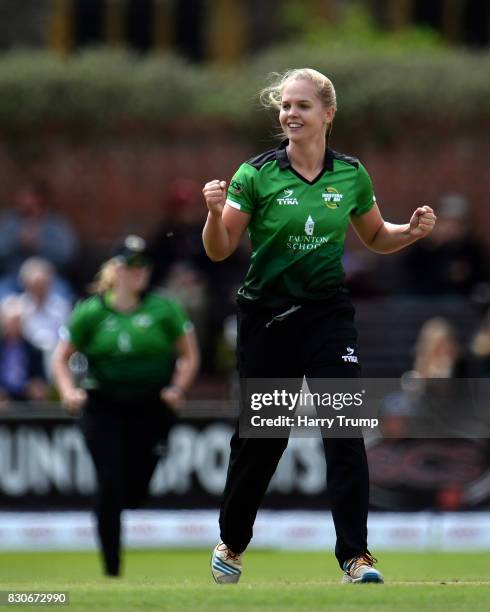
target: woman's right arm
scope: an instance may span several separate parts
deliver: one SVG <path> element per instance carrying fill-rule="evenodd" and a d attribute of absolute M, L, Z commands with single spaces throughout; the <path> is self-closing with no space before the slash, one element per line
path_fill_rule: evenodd
<path fill-rule="evenodd" d="M 226 204 L 227 189 L 225 181 L 212 180 L 204 185 L 203 192 L 209 212 L 203 232 L 203 244 L 209 258 L 213 261 L 222 261 L 231 255 L 236 249 L 243 233 L 247 227 L 250 220 L 250 214 L 238 210 Z"/>
<path fill-rule="evenodd" d="M 54 380 L 59 392 L 62 403 L 68 412 L 75 415 L 79 413 L 81 408 L 87 399 L 87 395 L 85 390 L 76 387 L 73 382 L 69 366 L 69 359 L 75 353 L 77 349 L 71 342 L 61 339 L 58 344 L 53 355 L 52 371 Z"/>

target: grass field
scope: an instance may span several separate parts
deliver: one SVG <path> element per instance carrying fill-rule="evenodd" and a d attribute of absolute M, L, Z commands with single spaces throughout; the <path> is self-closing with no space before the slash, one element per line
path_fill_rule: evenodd
<path fill-rule="evenodd" d="M 393 611 L 400 612 L 451 611 L 478 612 L 490 610 L 490 555 L 484 553 L 466 554 L 432 553 L 376 553 L 380 559 L 379 568 L 386 574 L 386 585 L 339 585 L 341 574 L 331 554 L 258 551 L 252 549 L 246 555 L 244 561 L 245 572 L 240 585 L 215 585 L 211 580 L 209 570 L 209 551 L 127 551 L 124 577 L 119 579 L 101 578 L 98 559 L 94 553 L 0 553 L 0 590 L 69 591 L 70 604 L 62 608 L 69 610 L 173 610 L 186 609 L 224 611 L 328 610 L 346 612 L 355 610 L 364 612 Z"/>

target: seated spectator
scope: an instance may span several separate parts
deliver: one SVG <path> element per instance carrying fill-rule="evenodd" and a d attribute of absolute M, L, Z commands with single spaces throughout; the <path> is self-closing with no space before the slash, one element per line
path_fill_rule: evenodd
<path fill-rule="evenodd" d="M 415 347 L 414 371 L 419 378 L 427 379 L 434 378 L 458 378 L 466 375 L 466 362 L 463 358 L 453 327 L 443 317 L 435 317 L 426 321 L 420 330 Z"/>
<path fill-rule="evenodd" d="M 25 261 L 20 270 L 19 275 L 20 285 L 25 289 L 19 298 L 22 309 L 22 322 L 24 335 L 34 346 L 43 352 L 45 363 L 45 371 L 50 375 L 50 363 L 52 354 L 59 339 L 59 328 L 66 323 L 71 311 L 70 301 L 61 295 L 57 294 L 53 289 L 55 274 L 54 268 L 50 262 L 40 257 L 32 257 Z"/>
<path fill-rule="evenodd" d="M 417 417 L 429 418 L 427 431 L 418 431 L 429 437 L 460 437 L 478 430 L 478 424 L 475 420 L 475 406 L 472 399 L 471 387 L 468 380 L 470 372 L 469 360 L 459 344 L 454 328 L 447 320 L 441 317 L 434 317 L 424 323 L 419 333 L 415 350 L 414 370 L 406 375 L 408 395 L 415 400 Z M 418 422 L 419 427 L 426 425 L 423 420 Z"/>
<path fill-rule="evenodd" d="M 204 212 L 201 189 L 200 185 L 193 180 L 180 178 L 175 180 L 170 184 L 162 204 L 163 219 L 162 220 L 149 240 L 149 246 L 155 262 L 152 278 L 153 284 L 164 284 L 168 274 L 173 264 L 185 262 L 189 266 L 206 274 L 210 267 L 209 261 L 202 247 L 202 228 Z"/>
<path fill-rule="evenodd" d="M 488 281 L 487 255 L 471 232 L 470 205 L 467 199 L 462 195 L 455 193 L 442 196 L 435 210 L 438 220 L 434 230 L 426 240 L 418 242 L 408 249 L 401 262 L 405 271 L 404 290 L 411 294 L 430 296 L 470 296 L 479 284 Z"/>
<path fill-rule="evenodd" d="M 45 379 L 42 353 L 22 336 L 22 306 L 17 296 L 12 296 L 3 301 L 0 307 L 0 325 L 1 329 L 0 344 L 0 403 L 4 404 L 11 400 L 46 400 L 48 393 L 48 386 Z"/>
<path fill-rule="evenodd" d="M 66 274 L 74 258 L 78 245 L 77 237 L 68 222 L 59 214 L 54 213 L 49 204 L 48 192 L 44 183 L 36 182 L 31 182 L 21 186 L 18 190 L 15 197 L 15 208 L 3 214 L 0 220 L 0 272 L 3 276 L 0 286 L 0 296 L 15 292 L 18 288 L 16 284 L 18 271 L 25 260 L 32 256 L 43 257 L 52 263 L 61 274 Z M 60 287 L 67 287 L 66 283 L 61 283 Z"/>
<path fill-rule="evenodd" d="M 472 368 L 472 377 L 490 378 L 490 307 L 486 313 L 480 326 L 470 346 L 470 352 Z"/>
<path fill-rule="evenodd" d="M 210 318 L 208 293 L 206 281 L 201 271 L 195 268 L 189 263 L 184 261 L 174 263 L 170 266 L 166 278 L 165 289 L 182 304 L 188 313 L 195 326 L 196 332 L 201 349 L 208 360 L 211 349 L 210 344 L 211 340 L 209 332 L 209 316 Z"/>
<path fill-rule="evenodd" d="M 421 437 L 424 432 L 419 428 L 425 424 L 417 419 L 426 416 L 431 416 L 429 433 L 434 436 L 434 422 L 438 425 L 441 418 L 444 422 L 439 431 L 453 422 L 455 415 L 458 425 L 460 417 L 459 412 L 462 404 L 468 399 L 468 389 L 462 379 L 468 375 L 468 361 L 463 355 L 453 327 L 447 320 L 441 317 L 434 317 L 426 321 L 420 329 L 415 346 L 415 355 L 413 369 L 404 373 L 401 378 L 401 389 L 399 393 L 392 393 L 385 398 L 382 409 L 383 421 L 382 431 L 390 437 L 403 437 L 403 435 Z"/>
<path fill-rule="evenodd" d="M 165 284 L 174 264 L 184 263 L 198 272 L 206 283 L 211 295 L 216 299 L 218 308 L 222 308 L 221 301 L 229 302 L 229 307 L 225 314 L 229 314 L 230 307 L 234 312 L 234 295 L 249 264 L 249 246 L 241 244 L 236 251 L 222 266 L 210 261 L 202 247 L 202 229 L 206 213 L 200 184 L 191 179 L 178 178 L 174 180 L 169 186 L 162 204 L 162 219 L 148 241 L 155 263 L 152 279 L 153 284 Z M 221 327 L 223 316 L 219 320 L 219 327 Z"/>
<path fill-rule="evenodd" d="M 223 319 L 234 310 L 235 293 L 248 266 L 248 247 L 240 246 L 237 250 L 227 261 L 220 264 L 213 263 L 207 256 L 202 245 L 202 229 L 206 213 L 200 184 L 190 178 L 176 178 L 169 185 L 162 203 L 162 218 L 147 241 L 155 263 L 151 283 L 167 287 L 179 298 L 190 313 L 194 322 L 202 351 L 202 372 L 215 373 L 216 352 L 221 332 Z"/>

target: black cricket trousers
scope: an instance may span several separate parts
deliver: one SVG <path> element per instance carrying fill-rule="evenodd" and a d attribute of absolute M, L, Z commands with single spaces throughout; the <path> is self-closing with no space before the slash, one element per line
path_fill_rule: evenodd
<path fill-rule="evenodd" d="M 346 292 L 340 291 L 327 301 L 306 303 L 286 314 L 287 309 L 275 310 L 239 305 L 237 359 L 240 378 L 347 378 L 360 376 L 360 363 L 341 359 L 349 346 L 357 357 L 357 334 L 354 324 L 354 309 Z M 257 511 L 287 444 L 288 439 L 268 439 L 240 438 L 238 424 L 230 443 L 231 451 L 226 482 L 220 512 L 220 529 L 222 541 L 237 554 L 243 552 L 251 540 Z M 323 438 L 327 468 L 327 488 L 337 537 L 335 553 L 340 566 L 348 559 L 367 551 L 367 520 L 369 496 L 369 475 L 364 440 L 360 438 Z"/>
<path fill-rule="evenodd" d="M 127 401 L 90 394 L 80 421 L 80 425 L 95 468 L 97 483 L 94 508 L 97 524 L 98 540 L 103 562 L 104 570 L 107 575 L 116 576 L 120 574 L 121 526 L 121 511 L 126 508 L 138 508 L 144 501 L 147 495 L 150 481 L 160 456 L 159 450 L 176 418 L 155 394 Z"/>

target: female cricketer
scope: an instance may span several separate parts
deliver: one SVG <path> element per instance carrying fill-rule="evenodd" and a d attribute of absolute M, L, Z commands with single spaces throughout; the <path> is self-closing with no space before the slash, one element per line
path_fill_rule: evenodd
<path fill-rule="evenodd" d="M 172 300 L 147 290 L 152 268 L 144 240 L 137 236 L 128 236 L 115 256 L 103 265 L 93 287 L 95 294 L 75 307 L 65 333 L 55 351 L 53 371 L 62 401 L 69 412 L 77 415 L 83 406 L 80 425 L 95 467 L 97 482 L 95 512 L 104 570 L 108 576 L 120 575 L 120 516 L 123 508 L 138 508 L 147 495 L 150 480 L 159 458 L 158 447 L 165 439 L 169 429 L 176 419 L 174 409 L 178 408 L 197 371 L 199 360 L 198 348 L 192 325 L 179 305 Z M 88 374 L 81 389 L 73 384 L 68 361 L 76 351 L 83 353 L 88 361 Z"/>
<path fill-rule="evenodd" d="M 338 153 L 327 147 L 337 106 L 334 86 L 326 76 L 312 69 L 294 69 L 281 76 L 260 94 L 262 102 L 278 109 L 280 125 L 286 139 L 279 147 L 261 154 L 242 164 L 227 187 L 224 180 L 211 180 L 203 189 L 208 215 L 203 234 L 204 248 L 212 261 L 224 260 L 235 250 L 246 228 L 252 245 L 251 265 L 238 295 L 238 369 L 241 378 L 348 378 L 361 376 L 353 307 L 343 283 L 342 256 L 347 228 L 350 222 L 363 244 L 378 254 L 398 251 L 430 233 L 437 219 L 429 206 L 417 207 L 407 224 L 395 225 L 384 221 L 377 204 L 369 175 L 358 159 Z M 221 541 L 213 551 L 211 567 L 215 580 L 220 583 L 238 582 L 242 571 L 242 555 L 251 539 L 256 513 L 281 456 L 287 445 L 287 439 L 263 439 L 241 438 L 237 430 L 232 438 L 229 466 L 220 513 Z M 330 438 L 323 440 L 327 465 L 327 484 L 337 538 L 335 554 L 343 573 L 343 582 L 384 582 L 367 545 L 367 526 L 369 477 L 363 438 Z"/>

